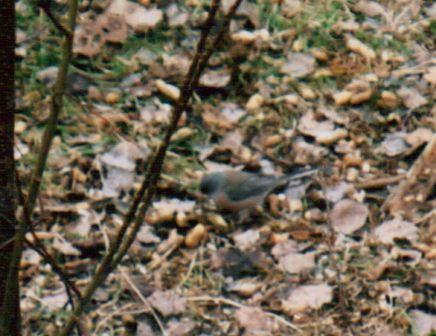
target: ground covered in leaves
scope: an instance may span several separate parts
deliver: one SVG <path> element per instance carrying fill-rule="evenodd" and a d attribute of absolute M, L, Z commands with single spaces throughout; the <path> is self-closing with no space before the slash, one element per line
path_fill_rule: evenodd
<path fill-rule="evenodd" d="M 408 0 L 384 1 L 347 1 L 260 0 L 243 2 L 223 44 L 217 48 L 172 141 L 155 201 L 127 257 L 96 294 L 80 325 L 91 335 L 429 335 L 436 330 L 436 224 L 435 205 L 436 153 L 435 60 L 436 5 L 430 1 Z M 162 137 L 183 78 L 192 59 L 209 2 L 201 0 L 172 1 L 83 0 L 80 5 L 69 88 L 36 211 L 36 233 L 81 290 L 87 284 L 142 180 L 150 155 Z M 24 189 L 29 178 L 41 138 L 60 55 L 60 33 L 30 1 L 17 1 L 16 160 Z M 296 182 L 267 199 L 263 210 L 239 223 L 236 217 L 221 213 L 199 197 L 198 186 L 203 173 L 231 168 L 277 175 L 292 173 L 319 166 L 319 174 Z M 53 335 L 68 315 L 67 295 L 60 280 L 32 249 L 26 249 L 21 267 L 23 324 L 26 335 Z M 60 18 L 66 10 L 66 1 L 58 0 L 52 9 Z M 222 11 L 228 10 L 231 0 L 222 3 Z"/>

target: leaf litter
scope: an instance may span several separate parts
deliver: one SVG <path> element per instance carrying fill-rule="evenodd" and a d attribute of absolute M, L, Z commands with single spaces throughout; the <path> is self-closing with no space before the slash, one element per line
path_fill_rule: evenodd
<path fill-rule="evenodd" d="M 212 58 L 171 145 L 155 199 L 129 255 L 123 260 L 123 269 L 135 282 L 146 303 L 124 283 L 120 269 L 115 271 L 93 300 L 96 308 L 89 316 L 89 329 L 108 334 L 158 335 L 164 330 L 167 335 L 262 335 L 325 334 L 332 335 L 407 334 L 430 335 L 435 329 L 434 299 L 435 219 L 434 181 L 435 81 L 434 44 L 434 4 L 427 2 L 328 2 L 284 0 L 275 2 L 244 1 L 230 27 L 229 38 Z M 169 121 L 173 100 L 180 96 L 180 85 L 190 63 L 206 8 L 201 2 L 190 0 L 172 4 L 159 2 L 115 0 L 81 7 L 74 48 L 73 72 L 86 73 L 86 80 L 75 78 L 71 91 L 75 98 L 65 111 L 48 168 L 37 214 L 41 227 L 36 231 L 59 261 L 66 261 L 70 276 L 81 290 L 119 227 L 148 164 L 151 152 L 156 148 Z M 48 87 L 58 69 L 54 63 L 37 56 L 52 26 L 38 23 L 38 39 L 29 24 L 18 22 L 17 53 L 19 57 L 18 78 L 25 77 L 27 85 L 17 87 L 17 154 L 19 172 L 27 180 L 47 107 Z M 222 213 L 198 195 L 199 180 L 206 172 L 235 169 L 281 176 L 313 167 L 321 168 L 319 174 L 278 191 L 266 199 L 262 210 L 243 218 Z M 44 333 L 51 320 L 61 324 L 67 296 L 54 272 L 26 249 L 22 267 L 23 294 L 22 307 L 27 313 L 23 321 L 27 334 Z M 20 0 L 16 11 L 30 23 L 36 18 Z M 228 11 L 233 1 L 223 1 L 221 12 Z M 54 43 L 48 42 L 51 50 L 59 51 Z"/>

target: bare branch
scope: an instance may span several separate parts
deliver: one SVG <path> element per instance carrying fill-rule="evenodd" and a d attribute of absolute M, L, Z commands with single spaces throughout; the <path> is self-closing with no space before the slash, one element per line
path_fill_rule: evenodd
<path fill-rule="evenodd" d="M 90 281 L 84 293 L 82 302 L 76 307 L 59 335 L 66 336 L 70 333 L 95 291 L 104 281 L 113 269 L 115 269 L 126 253 L 133 242 L 144 220 L 145 214 L 155 193 L 157 182 L 160 177 L 162 167 L 171 138 L 177 128 L 178 121 L 187 107 L 194 88 L 198 83 L 200 77 L 208 62 L 210 57 L 221 41 L 228 30 L 230 22 L 242 0 L 236 0 L 229 12 L 225 17 L 220 30 L 214 40 L 206 48 L 208 35 L 215 22 L 215 17 L 221 0 L 212 0 L 211 8 L 199 41 L 197 47 L 196 53 L 182 87 L 181 94 L 173 110 L 169 126 L 166 131 L 164 139 L 152 159 L 143 182 L 140 188 L 136 194 L 133 202 L 115 238 L 111 244 L 108 252 L 103 259 L 92 279 Z M 136 213 L 139 206 L 138 215 Z"/>

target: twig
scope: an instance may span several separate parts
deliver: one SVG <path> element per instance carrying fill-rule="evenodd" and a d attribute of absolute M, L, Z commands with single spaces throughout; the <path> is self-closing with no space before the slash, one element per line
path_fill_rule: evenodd
<path fill-rule="evenodd" d="M 52 268 L 55 273 L 59 276 L 61 280 L 64 284 L 69 298 L 69 302 L 74 309 L 74 301 L 71 295 L 70 290 L 74 292 L 79 300 L 81 299 L 81 294 L 75 285 L 71 282 L 69 278 L 66 274 L 61 268 L 56 261 L 50 254 L 46 249 L 44 245 L 34 231 L 29 212 L 26 206 L 25 198 L 21 187 L 21 183 L 18 171 L 16 170 L 15 174 L 16 186 L 18 197 L 19 204 L 23 207 L 23 213 L 24 223 L 26 226 L 26 230 L 30 231 L 30 232 L 35 243 L 31 242 L 29 239 L 25 238 L 25 242 L 41 256 Z"/>
<path fill-rule="evenodd" d="M 355 186 L 358 189 L 375 189 L 383 187 L 390 184 L 394 184 L 401 181 L 402 180 L 406 177 L 406 174 L 399 174 L 401 175 L 384 177 L 373 179 L 365 180 L 361 182 L 356 183 Z"/>
<path fill-rule="evenodd" d="M 51 10 L 51 5 L 52 1 L 50 0 L 39 0 L 38 5 L 45 13 L 50 20 L 60 32 L 64 34 L 64 36 L 69 37 L 73 36 L 72 35 L 72 31 L 69 30 L 63 25 L 55 18 L 53 13 Z"/>
<path fill-rule="evenodd" d="M 163 324 L 159 317 L 154 310 L 150 305 L 139 289 L 137 287 L 131 280 L 129 276 L 122 270 L 121 269 L 121 274 L 122 276 L 135 293 L 140 299 L 145 306 L 149 309 L 160 329 L 163 336 L 166 336 L 167 334 L 166 332 Z"/>
<path fill-rule="evenodd" d="M 164 139 L 152 159 L 143 182 L 139 190 L 135 195 L 134 200 L 122 224 L 109 248 L 109 250 L 98 267 L 96 272 L 85 290 L 82 301 L 74 310 L 64 327 L 59 334 L 61 336 L 68 336 L 76 322 L 80 317 L 85 307 L 89 302 L 94 292 L 104 281 L 110 273 L 118 264 L 127 252 L 134 240 L 144 220 L 145 214 L 155 193 L 157 183 L 171 138 L 177 128 L 178 122 L 182 114 L 186 109 L 194 88 L 198 82 L 201 74 L 206 66 L 211 55 L 221 40 L 227 30 L 231 20 L 242 0 L 237 0 L 225 18 L 220 31 L 211 45 L 205 50 L 207 40 L 209 33 L 215 22 L 215 17 L 219 7 L 220 0 L 213 0 L 209 12 L 204 29 L 202 31 L 195 55 L 181 90 L 181 95 L 176 103 L 172 113 L 170 123 L 166 131 Z M 138 206 L 142 203 L 141 207 Z"/>
<path fill-rule="evenodd" d="M 55 85 L 50 107 L 50 111 L 46 127 L 44 131 L 42 142 L 37 161 L 32 176 L 29 189 L 27 203 L 30 217 L 33 212 L 35 201 L 37 198 L 48 155 L 57 126 L 58 119 L 63 107 L 63 99 L 66 88 L 68 70 L 72 57 L 72 51 L 78 4 L 78 0 L 69 0 L 68 25 L 68 29 L 70 32 L 65 34 L 65 36 L 62 47 L 62 57 Z"/>

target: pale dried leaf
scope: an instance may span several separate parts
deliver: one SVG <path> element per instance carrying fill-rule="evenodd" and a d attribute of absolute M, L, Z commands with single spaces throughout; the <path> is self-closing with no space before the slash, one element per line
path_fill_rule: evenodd
<path fill-rule="evenodd" d="M 346 45 L 348 49 L 364 57 L 365 59 L 369 60 L 373 60 L 377 57 L 373 49 L 365 44 L 359 40 L 355 38 L 350 35 L 346 35 Z"/>
<path fill-rule="evenodd" d="M 182 320 L 180 321 L 172 319 L 168 324 L 167 329 L 167 335 L 170 336 L 186 336 L 193 335 L 193 330 L 195 329 L 196 325 L 194 321 L 186 320 Z"/>
<path fill-rule="evenodd" d="M 415 309 L 410 312 L 410 316 L 411 316 L 414 329 L 419 336 L 424 336 L 431 335 L 432 332 L 436 331 L 436 315 L 424 313 L 424 312 Z"/>
<path fill-rule="evenodd" d="M 335 203 L 339 201 L 344 198 L 345 195 L 353 188 L 351 184 L 342 181 L 337 184 L 325 188 L 325 196 L 326 200 L 330 202 Z"/>
<path fill-rule="evenodd" d="M 316 142 L 322 144 L 330 144 L 335 142 L 346 137 L 349 133 L 343 128 L 336 128 L 333 122 L 329 120 L 321 121 L 317 121 L 313 112 L 312 111 L 308 111 L 300 118 L 298 126 L 298 130 L 302 133 L 310 136 L 315 137 Z"/>
<path fill-rule="evenodd" d="M 63 254 L 70 256 L 79 256 L 81 253 L 78 249 L 73 246 L 72 243 L 68 242 L 68 241 L 63 239 L 63 240 L 55 238 L 53 242 L 52 247 Z"/>
<path fill-rule="evenodd" d="M 290 76 L 294 78 L 301 78 L 306 76 L 314 71 L 316 62 L 314 57 L 310 54 L 298 53 L 290 53 L 287 57 L 287 61 L 281 66 L 280 71 L 282 73 Z"/>
<path fill-rule="evenodd" d="M 404 132 L 395 132 L 397 133 L 388 134 L 381 144 L 379 150 L 380 152 L 385 154 L 390 157 L 393 157 L 399 155 L 403 153 L 409 149 L 409 147 L 404 139 L 406 135 Z"/>
<path fill-rule="evenodd" d="M 307 272 L 315 267 L 315 253 L 307 253 L 303 254 L 299 253 L 290 253 L 286 255 L 279 258 L 279 266 L 285 271 L 292 274 L 298 274 L 303 272 Z"/>
<path fill-rule="evenodd" d="M 233 240 L 235 241 L 235 245 L 241 250 L 247 250 L 251 248 L 256 246 L 260 238 L 260 234 L 258 230 L 251 229 L 244 232 L 237 233 L 233 235 Z"/>
<path fill-rule="evenodd" d="M 383 243 L 388 244 L 392 244 L 395 238 L 404 238 L 413 241 L 417 239 L 418 235 L 418 230 L 416 226 L 412 223 L 407 221 L 402 220 L 399 218 L 395 218 L 395 219 L 383 222 L 380 226 L 375 229 L 374 234 L 377 239 Z"/>
<path fill-rule="evenodd" d="M 165 317 L 182 313 L 186 307 L 186 299 L 182 298 L 172 291 L 158 291 L 160 290 L 154 292 L 151 296 L 147 298 L 147 300 L 151 306 L 159 311 Z"/>
<path fill-rule="evenodd" d="M 209 70 L 207 71 L 200 77 L 199 84 L 207 87 L 216 88 L 222 88 L 226 86 L 230 82 L 231 76 L 230 72 L 226 69 L 221 69 L 223 70 Z"/>
<path fill-rule="evenodd" d="M 62 291 L 59 292 L 55 294 L 50 295 L 40 298 L 41 303 L 48 309 L 51 311 L 54 311 L 63 308 L 66 304 L 68 300 L 68 297 L 66 292 L 62 290 Z"/>
<path fill-rule="evenodd" d="M 402 86 L 398 91 L 397 89 L 397 94 L 401 97 L 405 106 L 410 109 L 415 109 L 426 104 L 427 104 L 428 100 L 419 93 L 415 88 L 410 88 Z"/>
<path fill-rule="evenodd" d="M 126 22 L 134 31 L 139 32 L 145 32 L 149 29 L 154 27 L 163 19 L 163 14 L 161 10 L 154 8 L 146 8 L 136 3 L 130 1 L 124 0 L 114 0 L 109 7 L 105 13 L 116 14 L 123 16 Z"/>
<path fill-rule="evenodd" d="M 292 152 L 294 156 L 294 163 L 304 165 L 309 164 L 318 163 L 328 154 L 328 150 L 324 147 L 308 143 L 302 138 L 297 138 L 292 145 Z"/>
<path fill-rule="evenodd" d="M 368 216 L 368 208 L 364 204 L 348 199 L 337 202 L 331 211 L 330 210 L 329 216 L 333 227 L 335 231 L 345 234 L 350 234 L 361 228 L 365 223 Z"/>
<path fill-rule="evenodd" d="M 266 336 L 271 335 L 274 327 L 274 323 L 272 319 L 260 308 L 254 307 L 244 307 L 238 309 L 235 314 L 235 317 L 239 325 L 245 329 L 245 335 L 256 336 Z"/>
<path fill-rule="evenodd" d="M 287 314 L 291 315 L 309 310 L 310 309 L 316 309 L 321 308 L 324 304 L 328 303 L 332 300 L 333 294 L 332 287 L 326 284 L 321 284 L 319 285 L 311 285 L 301 286 L 294 288 L 286 299 L 282 300 L 282 308 Z"/>

